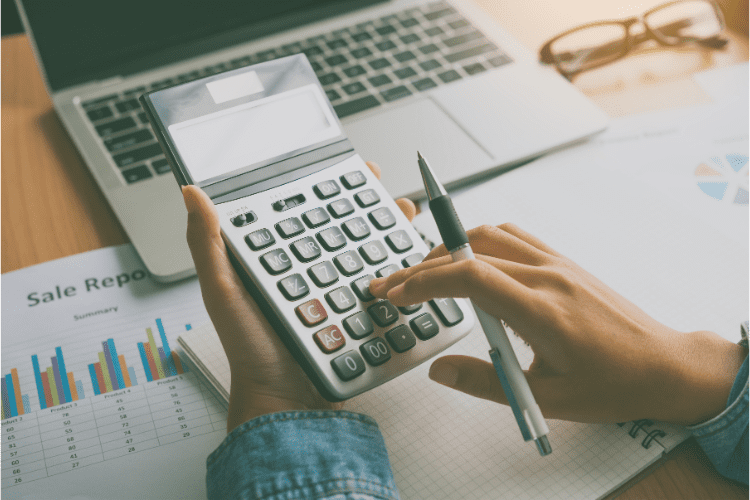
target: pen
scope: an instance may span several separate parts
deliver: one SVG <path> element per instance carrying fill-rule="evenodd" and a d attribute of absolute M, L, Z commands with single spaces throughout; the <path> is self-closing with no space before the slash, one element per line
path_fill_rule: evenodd
<path fill-rule="evenodd" d="M 549 429 L 531 391 L 502 323 L 472 304 L 491 348 L 489 353 L 494 367 L 525 441 L 534 440 L 539 452 L 544 457 L 552 452 L 547 436 Z M 418 151 L 418 162 L 429 202 L 429 206 L 444 243 L 454 262 L 475 258 L 465 231 L 456 213 L 451 200 L 443 186 L 435 177 L 430 166 Z"/>

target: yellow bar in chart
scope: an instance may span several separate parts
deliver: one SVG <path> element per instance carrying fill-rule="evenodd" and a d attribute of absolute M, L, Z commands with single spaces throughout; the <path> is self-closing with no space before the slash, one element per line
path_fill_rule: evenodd
<path fill-rule="evenodd" d="M 155 343 L 154 337 L 152 332 L 150 328 L 146 329 L 148 340 L 157 370 L 160 379 L 165 377 L 165 372 L 162 366 L 161 361 L 157 347 Z"/>
<path fill-rule="evenodd" d="M 106 392 L 110 392 L 113 390 L 110 375 L 107 366 L 107 362 L 105 356 L 103 352 L 99 352 L 98 355 L 103 376 L 105 384 Z"/>
<path fill-rule="evenodd" d="M 53 402 L 53 406 L 60 404 L 56 384 L 53 370 L 52 366 L 47 368 L 48 381 Z"/>

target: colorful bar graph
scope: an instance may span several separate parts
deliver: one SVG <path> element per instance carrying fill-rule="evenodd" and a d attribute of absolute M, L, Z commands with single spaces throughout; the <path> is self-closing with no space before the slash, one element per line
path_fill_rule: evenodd
<path fill-rule="evenodd" d="M 133 382 L 134 378 L 131 374 L 132 368 L 127 366 L 124 355 L 118 355 L 114 340 L 111 338 L 102 342 L 102 351 L 98 353 L 98 362 L 93 363 L 88 365 L 88 369 L 95 395 L 104 394 L 111 391 L 123 389 L 135 385 Z"/>
<path fill-rule="evenodd" d="M 161 319 L 157 317 L 156 324 L 162 345 L 157 347 L 152 329 L 146 327 L 147 341 L 138 343 L 138 349 L 146 376 L 147 381 L 158 380 L 167 377 L 183 373 L 187 371 L 187 367 L 182 364 L 177 353 L 170 349 L 164 326 Z M 192 325 L 186 324 L 186 330 L 190 330 Z"/>
<path fill-rule="evenodd" d="M 67 372 L 62 350 L 59 346 L 54 349 L 56 355 L 50 358 L 51 366 L 43 370 L 40 367 L 37 355 L 32 355 L 31 358 L 40 406 L 43 409 L 62 404 L 82 399 L 82 391 L 78 390 L 77 383 L 72 372 Z M 27 405 L 22 395 L 20 398 L 23 406 Z"/>
<path fill-rule="evenodd" d="M 16 368 L 12 368 L 11 373 L 7 374 L 0 379 L 0 390 L 2 401 L 0 408 L 0 418 L 3 419 L 23 415 L 30 412 L 28 396 L 21 394 L 18 372 Z"/>

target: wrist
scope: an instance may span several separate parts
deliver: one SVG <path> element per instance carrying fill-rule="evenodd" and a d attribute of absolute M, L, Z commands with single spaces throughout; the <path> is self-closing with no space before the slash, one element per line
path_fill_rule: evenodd
<path fill-rule="evenodd" d="M 688 333 L 676 333 L 670 336 L 666 346 L 670 353 L 665 358 L 666 362 L 656 380 L 660 380 L 661 397 L 656 396 L 661 402 L 655 406 L 656 410 L 652 418 L 681 425 L 694 425 L 708 420 L 720 414 L 726 407 L 728 398 L 736 376 L 747 354 L 744 348 L 708 331 L 697 331 Z"/>

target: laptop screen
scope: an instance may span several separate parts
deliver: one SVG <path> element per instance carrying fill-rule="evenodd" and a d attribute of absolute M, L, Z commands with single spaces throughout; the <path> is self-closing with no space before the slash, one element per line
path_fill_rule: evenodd
<path fill-rule="evenodd" d="M 78 0 L 59 1 L 39 0 L 23 0 L 23 9 L 29 24 L 51 88 L 55 90 L 97 79 L 133 73 L 226 47 L 383 0 L 283 0 L 279 1 L 257 0 L 130 0 L 126 1 Z"/>

